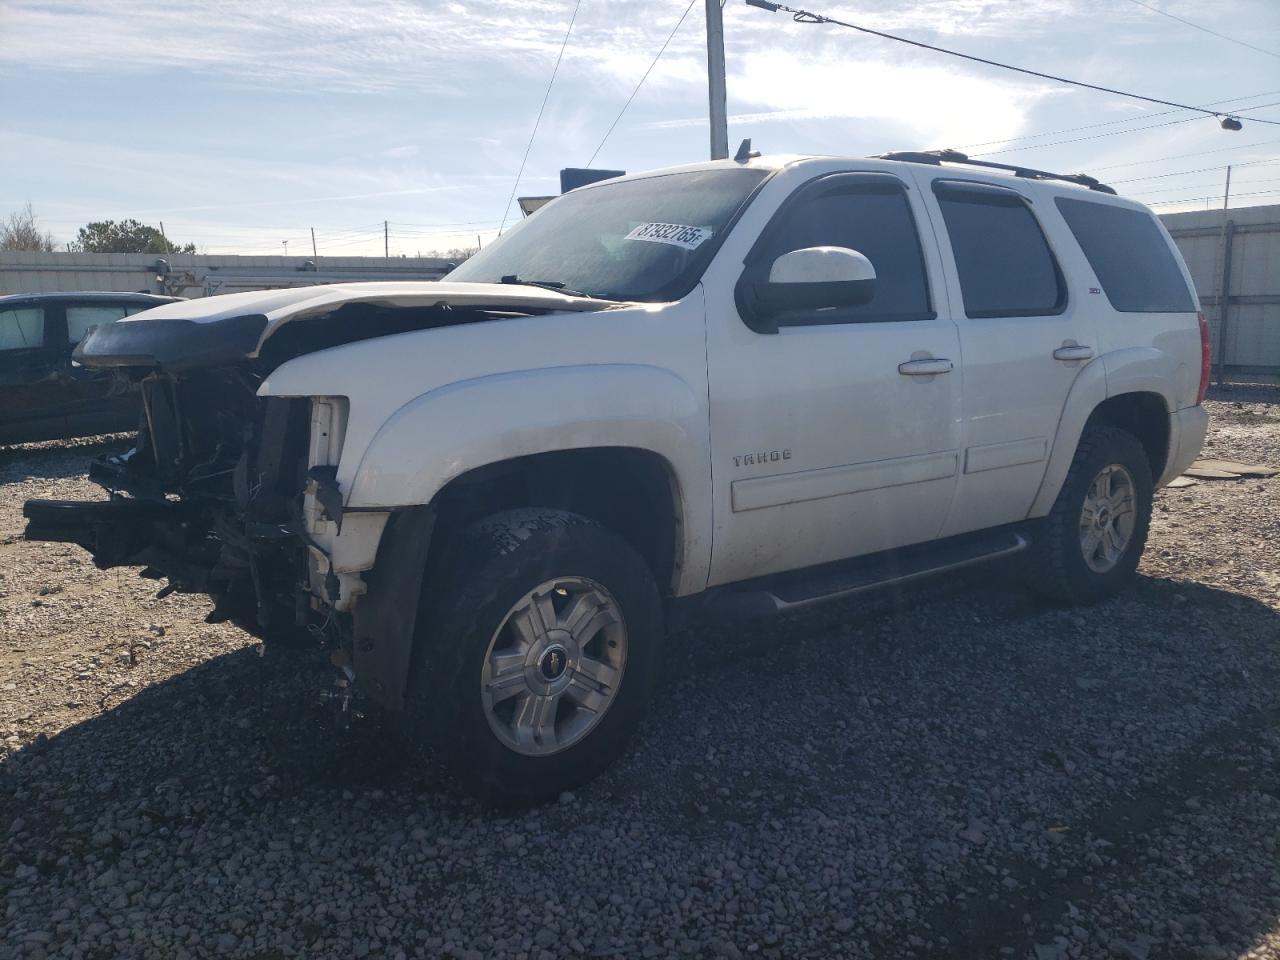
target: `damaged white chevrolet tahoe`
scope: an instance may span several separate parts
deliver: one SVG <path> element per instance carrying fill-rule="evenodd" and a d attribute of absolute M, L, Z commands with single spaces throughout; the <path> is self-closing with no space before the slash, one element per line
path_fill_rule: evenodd
<path fill-rule="evenodd" d="M 559 197 L 438 283 L 363 283 L 230 295 L 164 306 L 98 329 L 79 349 L 78 362 L 137 382 L 145 407 L 135 448 L 94 463 L 90 475 L 112 494 L 101 502 L 29 501 L 27 538 L 81 543 L 101 568 L 126 565 L 213 600 L 212 620 L 231 620 L 271 641 L 301 627 L 323 636 L 352 693 L 393 712 L 411 737 L 440 745 L 473 790 L 499 801 L 536 801 L 589 778 L 619 754 L 660 671 L 664 625 L 680 611 L 768 614 L 1017 553 L 1031 588 L 1064 602 L 1108 597 L 1132 577 L 1146 540 L 1153 492 L 1195 458 L 1206 430 L 1207 333 L 1179 253 L 1150 211 L 1090 179 L 974 163 L 957 154 L 897 154 L 869 160 L 747 156 L 601 182 Z"/>

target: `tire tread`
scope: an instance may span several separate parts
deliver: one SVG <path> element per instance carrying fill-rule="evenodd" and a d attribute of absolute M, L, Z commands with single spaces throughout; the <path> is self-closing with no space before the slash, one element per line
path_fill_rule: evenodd
<path fill-rule="evenodd" d="M 1123 451 L 1126 468 L 1134 472 L 1136 507 L 1139 513 L 1130 550 L 1136 555 L 1134 568 L 1144 549 L 1150 522 L 1152 483 L 1149 463 L 1141 442 L 1129 432 L 1108 424 L 1093 423 L 1086 426 L 1061 489 L 1048 516 L 1042 521 L 1026 582 L 1033 591 L 1051 600 L 1067 604 L 1096 601 L 1114 593 L 1133 571 L 1092 581 L 1084 580 L 1072 563 L 1079 551 L 1077 526 L 1083 485 L 1091 482 L 1095 463 L 1106 450 Z"/>

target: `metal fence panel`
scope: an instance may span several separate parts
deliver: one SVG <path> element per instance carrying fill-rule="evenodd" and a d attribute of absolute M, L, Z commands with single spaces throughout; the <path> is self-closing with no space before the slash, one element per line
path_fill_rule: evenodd
<path fill-rule="evenodd" d="M 1218 211 L 1201 211 L 1163 215 L 1162 219 L 1186 261 L 1210 327 L 1215 368 L 1219 379 L 1280 380 L 1280 204 Z M 1227 269 L 1226 300 L 1222 303 L 1224 265 Z"/>

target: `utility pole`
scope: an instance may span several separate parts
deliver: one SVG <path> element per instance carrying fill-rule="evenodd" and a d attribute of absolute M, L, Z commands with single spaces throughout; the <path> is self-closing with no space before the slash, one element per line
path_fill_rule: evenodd
<path fill-rule="evenodd" d="M 165 247 L 167 256 L 172 254 L 172 247 L 167 239 L 167 235 L 164 226 L 163 221 L 159 221 L 160 230 Z"/>
<path fill-rule="evenodd" d="M 710 134 L 710 156 L 712 160 L 725 159 L 729 157 L 726 106 L 726 90 L 722 11 L 721 0 L 705 0 L 706 19 Z"/>
<path fill-rule="evenodd" d="M 389 259 L 389 225 L 388 221 L 384 220 L 384 257 Z"/>
<path fill-rule="evenodd" d="M 1218 298 L 1219 313 L 1217 370 L 1215 380 L 1220 386 L 1224 381 L 1226 354 L 1230 291 L 1231 267 L 1234 223 L 1228 219 L 1228 210 L 1232 167 L 1228 164 L 1226 172 L 1220 243 L 1222 267 L 1222 274 Z"/>
<path fill-rule="evenodd" d="M 313 249 L 313 257 L 318 257 L 314 227 L 311 227 L 310 229 L 312 245 Z"/>

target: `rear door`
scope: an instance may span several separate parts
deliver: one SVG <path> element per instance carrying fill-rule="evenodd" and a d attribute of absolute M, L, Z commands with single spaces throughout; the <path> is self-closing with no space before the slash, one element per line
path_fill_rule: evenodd
<path fill-rule="evenodd" d="M 948 536 L 1022 520 L 1027 516 L 1042 479 L 1068 393 L 1084 365 L 1098 354 L 1094 313 L 1071 295 L 1060 261 L 1067 251 L 1056 250 L 1042 224 L 1056 214 L 1047 195 L 1041 196 L 1048 209 L 1013 187 L 941 175 L 921 178 L 924 198 L 935 222 L 943 258 L 955 267 L 947 272 L 963 356 L 963 448 L 955 502 L 942 533 Z"/>
<path fill-rule="evenodd" d="M 43 438 L 56 418 L 59 395 L 58 372 L 59 353 L 56 341 L 56 329 L 44 306 L 18 303 L 0 307 L 0 444 Z"/>
<path fill-rule="evenodd" d="M 791 192 L 745 256 L 723 257 L 705 279 L 715 520 L 711 577 L 713 585 L 928 540 L 938 535 L 954 490 L 958 456 L 960 403 L 957 329 L 947 310 L 936 247 L 922 243 L 919 193 L 893 174 L 848 172 L 814 178 Z M 744 282 L 765 274 L 775 258 L 792 250 L 826 245 L 850 248 L 867 255 L 878 274 L 875 298 L 863 307 L 789 314 L 772 329 L 753 320 L 748 304 L 736 295 Z M 922 363 L 930 361 L 942 372 L 924 376 Z"/>

